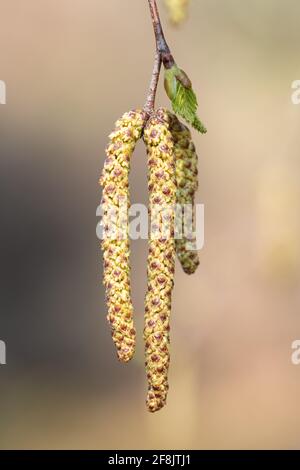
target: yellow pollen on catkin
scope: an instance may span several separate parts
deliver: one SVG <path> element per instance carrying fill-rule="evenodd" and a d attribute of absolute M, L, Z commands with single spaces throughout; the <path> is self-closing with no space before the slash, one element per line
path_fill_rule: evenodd
<path fill-rule="evenodd" d="M 159 411 L 166 403 L 168 390 L 168 374 L 170 358 L 169 346 L 170 342 L 169 333 L 170 329 L 171 297 L 174 284 L 175 260 L 174 219 L 174 210 L 176 202 L 176 184 L 174 146 L 172 136 L 169 129 L 169 116 L 167 110 L 159 109 L 150 117 L 144 132 L 144 140 L 147 148 L 148 162 L 149 210 L 150 220 L 158 205 L 164 208 L 158 219 L 162 226 L 163 218 L 167 216 L 170 226 L 169 236 L 149 236 L 149 251 L 147 263 L 148 285 L 145 302 L 145 323 L 144 330 L 145 352 L 145 360 L 148 383 L 147 408 L 151 412 Z"/>
<path fill-rule="evenodd" d="M 177 200 L 177 204 L 181 206 L 186 212 L 186 219 L 191 219 L 191 228 L 194 228 L 194 206 L 195 194 L 198 188 L 198 159 L 195 147 L 192 141 L 190 130 L 183 124 L 182 124 L 174 114 L 169 113 L 170 125 L 170 129 L 174 142 L 174 148 L 176 164 Z M 189 240 L 185 234 L 186 227 L 182 226 L 182 237 L 175 240 L 176 250 L 176 254 L 185 273 L 192 274 L 196 271 L 200 263 L 198 253 L 195 249 L 191 249 L 190 247 L 196 248 L 195 239 Z"/>
<path fill-rule="evenodd" d="M 102 242 L 104 265 L 103 283 L 106 291 L 106 299 L 108 311 L 107 318 L 111 327 L 112 337 L 116 347 L 119 360 L 126 363 L 133 357 L 135 349 L 135 339 L 136 333 L 133 321 L 133 307 L 131 297 L 130 270 L 130 250 L 127 217 L 130 204 L 129 193 L 129 177 L 131 157 L 134 151 L 137 142 L 141 137 L 145 123 L 146 117 L 143 111 L 135 110 L 124 114 L 122 118 L 117 121 L 115 129 L 110 136 L 110 141 L 106 150 L 107 156 L 101 178 L 99 182 L 103 189 L 102 200 L 102 224 L 104 235 Z M 123 222 L 120 226 L 121 218 L 125 216 Z"/>

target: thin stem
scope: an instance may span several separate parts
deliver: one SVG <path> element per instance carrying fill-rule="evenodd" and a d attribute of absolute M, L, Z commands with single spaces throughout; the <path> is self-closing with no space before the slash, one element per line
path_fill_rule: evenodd
<path fill-rule="evenodd" d="M 157 5 L 156 0 L 148 0 L 151 16 L 154 31 L 155 35 L 156 45 L 156 52 L 153 71 L 148 94 L 144 109 L 144 110 L 149 117 L 154 110 L 154 108 L 157 89 L 161 68 L 162 62 L 167 70 L 168 69 L 175 65 L 175 62 L 165 38 L 161 23 L 158 9 Z"/>
<path fill-rule="evenodd" d="M 174 59 L 170 51 L 170 49 L 166 41 L 163 30 L 156 1 L 157 0 L 148 0 L 155 36 L 156 42 L 156 47 L 161 56 L 162 61 L 164 65 L 167 69 L 171 68 L 175 63 Z"/>
<path fill-rule="evenodd" d="M 154 111 L 155 100 L 160 73 L 162 61 L 161 54 L 157 51 L 156 50 L 154 65 L 149 91 L 146 102 L 144 107 L 144 111 L 149 115 Z"/>

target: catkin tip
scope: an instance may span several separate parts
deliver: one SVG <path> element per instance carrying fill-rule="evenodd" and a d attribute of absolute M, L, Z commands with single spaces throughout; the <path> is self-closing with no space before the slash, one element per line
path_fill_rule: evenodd
<path fill-rule="evenodd" d="M 165 405 L 166 407 L 166 401 L 164 402 L 155 398 L 148 397 L 146 401 L 146 406 L 147 408 L 150 413 L 154 413 L 161 410 Z"/>

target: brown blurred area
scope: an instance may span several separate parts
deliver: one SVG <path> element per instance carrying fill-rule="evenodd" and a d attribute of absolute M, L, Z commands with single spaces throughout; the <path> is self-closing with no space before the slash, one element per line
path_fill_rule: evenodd
<path fill-rule="evenodd" d="M 194 134 L 199 154 L 200 188 L 197 201 L 205 204 L 205 246 L 201 253 L 201 265 L 194 277 L 187 277 L 177 265 L 172 324 L 172 355 L 168 406 L 158 414 L 149 415 L 145 408 L 146 385 L 142 339 L 147 243 L 139 241 L 132 244 L 133 290 L 138 330 L 138 346 L 135 360 L 125 367 L 117 362 L 105 316 L 104 294 L 101 282 L 101 254 L 95 233 L 100 192 L 97 182 L 104 160 L 104 149 L 115 120 L 128 109 L 143 106 L 152 68 L 154 41 L 146 0 L 1 0 L 0 77 L 7 84 L 7 105 L 0 107 L 1 241 L 1 292 L 0 337 L 7 345 L 7 366 L 0 366 L 0 447 L 19 449 L 105 449 L 209 449 L 300 448 L 300 366 L 291 365 L 291 343 L 300 337 L 299 159 L 300 137 L 300 107 L 291 103 L 291 83 L 300 77 L 300 4 L 298 0 L 191 0 L 190 19 L 179 28 L 172 28 L 159 0 L 168 40 L 179 65 L 191 76 L 200 101 L 200 114 L 209 131 L 205 137 Z M 141 143 L 134 156 L 132 172 L 132 202 L 147 202 L 145 152 Z M 158 105 L 169 104 L 160 85 Z"/>

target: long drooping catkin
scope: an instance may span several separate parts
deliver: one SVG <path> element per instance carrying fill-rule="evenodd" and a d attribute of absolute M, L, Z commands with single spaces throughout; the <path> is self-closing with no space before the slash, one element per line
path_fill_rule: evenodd
<path fill-rule="evenodd" d="M 169 13 L 171 21 L 175 24 L 179 24 L 185 20 L 187 16 L 187 15 L 189 0 L 165 0 L 166 5 L 169 11 Z"/>
<path fill-rule="evenodd" d="M 141 137 L 146 118 L 142 111 L 136 110 L 125 114 L 116 124 L 116 128 L 110 136 L 110 142 L 106 151 L 107 156 L 100 181 L 103 188 L 102 205 L 103 215 L 102 222 L 105 234 L 102 243 L 104 262 L 104 283 L 106 290 L 106 298 L 108 310 L 107 318 L 111 326 L 113 340 L 116 346 L 119 360 L 127 362 L 132 358 L 135 348 L 135 330 L 133 322 L 133 308 L 131 299 L 130 270 L 129 258 L 130 252 L 127 219 L 129 204 L 129 186 L 128 182 L 131 156 L 137 142 Z"/>
<path fill-rule="evenodd" d="M 177 202 L 185 211 L 185 217 L 183 221 L 189 221 L 191 231 L 194 227 L 194 202 L 195 196 L 198 186 L 198 159 L 194 144 L 193 144 L 190 131 L 184 124 L 182 124 L 174 114 L 169 113 L 170 124 L 170 128 L 174 142 L 174 146 L 176 165 L 177 197 Z M 188 274 L 194 274 L 200 263 L 197 251 L 191 247 L 195 248 L 195 240 L 187 237 L 185 232 L 186 228 L 183 223 L 182 230 L 182 237 L 175 240 L 176 250 L 177 255 L 183 269 Z"/>
<path fill-rule="evenodd" d="M 149 241 L 148 268 L 148 288 L 145 301 L 145 322 L 144 333 L 146 368 L 148 380 L 148 386 L 147 407 L 150 412 L 155 412 L 162 408 L 166 403 L 168 388 L 168 373 L 170 357 L 169 348 L 169 339 L 171 304 L 171 296 L 174 283 L 175 260 L 174 221 L 174 209 L 176 201 L 176 187 L 174 149 L 172 136 L 169 130 L 169 116 L 166 110 L 160 109 L 152 115 L 144 131 L 144 138 L 147 148 L 148 160 L 149 211 L 151 219 L 155 213 L 156 228 L 162 228 L 164 222 L 168 225 L 165 232 L 157 236 L 157 233 L 151 233 Z M 158 208 L 162 209 L 156 217 Z"/>

